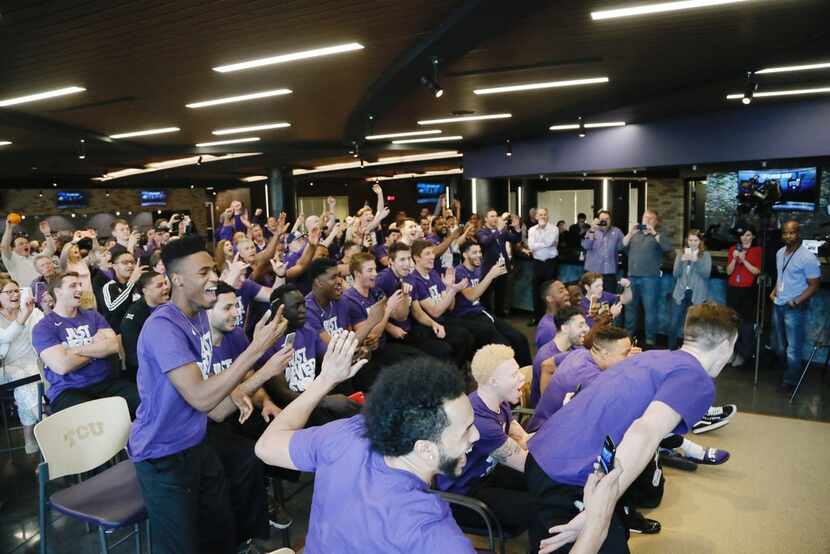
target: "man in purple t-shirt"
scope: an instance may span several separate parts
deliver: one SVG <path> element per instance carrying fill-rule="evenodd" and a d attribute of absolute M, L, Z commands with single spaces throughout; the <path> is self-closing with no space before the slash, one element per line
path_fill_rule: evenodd
<path fill-rule="evenodd" d="M 504 264 L 498 263 L 490 268 L 486 274 L 482 274 L 481 259 L 481 247 L 473 241 L 465 241 L 460 248 L 464 263 L 455 268 L 455 283 L 466 281 L 469 285 L 458 293 L 449 321 L 452 325 L 467 329 L 474 338 L 476 346 L 480 348 L 488 344 L 502 344 L 511 346 L 516 354 L 516 360 L 522 366 L 530 365 L 532 361 L 527 338 L 505 321 L 486 311 L 480 300 L 496 279 L 507 272 Z"/>
<path fill-rule="evenodd" d="M 537 349 L 542 348 L 542 346 L 551 341 L 556 334 L 557 330 L 554 318 L 557 312 L 561 309 L 571 305 L 570 296 L 567 289 L 563 283 L 558 281 L 551 281 L 543 285 L 544 295 L 545 301 L 547 306 L 545 315 L 539 320 L 534 338 Z M 533 293 L 538 294 L 538 290 Z"/>
<path fill-rule="evenodd" d="M 277 416 L 255 446 L 257 455 L 270 465 L 315 473 L 314 495 L 305 546 L 305 553 L 382 554 L 393 552 L 437 552 L 473 554 L 475 550 L 456 524 L 445 501 L 428 489 L 435 475 L 459 476 L 465 466 L 466 453 L 479 437 L 474 421 L 474 414 L 458 372 L 451 367 L 430 357 L 418 357 L 386 368 L 375 384 L 363 414 L 319 427 L 303 428 L 311 411 L 338 383 L 350 379 L 364 362 L 351 363 L 358 343 L 353 334 L 339 334 L 330 342 L 320 374 L 304 393 Z"/>
<path fill-rule="evenodd" d="M 530 437 L 512 416 L 511 405 L 519 402 L 524 380 L 512 348 L 499 344 L 492 344 L 479 349 L 474 356 L 470 366 L 479 388 L 468 396 L 473 409 L 476 427 L 481 437 L 467 454 L 467 462 L 461 475 L 454 479 L 441 475 L 436 480 L 437 488 L 443 491 L 470 496 L 483 501 L 493 510 L 502 526 L 511 534 L 520 534 L 527 528 L 532 510 L 532 500 L 528 493 L 523 473 L 527 454 L 527 442 Z M 452 507 L 455 520 L 463 527 L 480 525 L 480 516 L 466 509 Z"/>
<path fill-rule="evenodd" d="M 90 400 L 120 395 L 126 399 L 131 415 L 135 414 L 139 401 L 138 392 L 134 384 L 124 379 L 112 377 L 113 371 L 109 358 L 120 351 L 119 339 L 101 314 L 93 310 L 81 310 L 82 282 L 77 272 L 64 272 L 50 281 L 48 292 L 55 301 L 55 308 L 40 320 L 32 331 L 32 344 L 44 364 L 44 375 L 50 386 L 46 393 L 53 413 Z"/>
<path fill-rule="evenodd" d="M 558 331 L 553 339 L 538 350 L 533 362 L 533 369 L 531 385 L 530 404 L 535 407 L 545 390 L 551 378 L 555 373 L 558 361 L 557 354 L 568 352 L 575 348 L 580 347 L 584 338 L 590 331 L 579 308 L 570 306 L 559 311 L 555 318 Z"/>
<path fill-rule="evenodd" d="M 623 306 L 630 303 L 632 299 L 632 291 L 630 281 L 625 278 L 619 279 L 619 285 L 623 287 L 622 295 L 604 289 L 604 280 L 603 275 L 593 272 L 586 272 L 579 281 L 583 296 L 579 303 L 589 327 L 594 327 L 596 317 L 602 320 L 613 321 L 620 317 Z"/>
<path fill-rule="evenodd" d="M 690 308 L 686 321 L 684 345 L 680 351 L 650 351 L 627 359 L 602 373 L 591 384 L 545 422 L 529 442 L 529 454 L 525 470 L 529 489 L 538 501 L 538 509 L 529 531 L 531 551 L 537 552 L 541 540 L 550 528 L 557 525 L 560 532 L 549 546 L 561 546 L 573 541 L 581 529 L 585 518 L 573 504 L 582 500 L 582 489 L 607 436 L 616 444 L 616 463 L 622 470 L 619 482 L 619 497 L 625 492 L 652 459 L 659 444 L 668 433 L 685 434 L 708 411 L 715 393 L 713 380 L 721 371 L 731 357 L 737 336 L 738 316 L 731 308 L 715 304 L 701 304 Z M 612 520 L 603 548 L 610 552 L 625 552 L 628 532 L 616 513 Z"/>
<path fill-rule="evenodd" d="M 245 399 L 246 392 L 238 386 L 248 371 L 285 330 L 287 324 L 281 317 L 257 324 L 251 344 L 223 372 L 208 379 L 203 378 L 212 366 L 213 343 L 206 309 L 215 305 L 218 281 L 212 256 L 205 251 L 202 239 L 193 234 L 165 244 L 161 254 L 172 288 L 171 301 L 157 308 L 146 321 L 138 340 L 138 387 L 141 400 L 129 437 L 128 452 L 133 461 L 150 521 L 152 549 L 157 552 L 234 552 L 240 543 L 254 536 L 266 538 L 267 528 L 257 527 L 257 515 L 250 510 L 263 507 L 250 503 L 232 504 L 228 481 L 215 444 L 206 436 L 207 418 L 221 420 L 248 404 Z M 270 365 L 272 375 L 283 369 L 278 365 Z"/>

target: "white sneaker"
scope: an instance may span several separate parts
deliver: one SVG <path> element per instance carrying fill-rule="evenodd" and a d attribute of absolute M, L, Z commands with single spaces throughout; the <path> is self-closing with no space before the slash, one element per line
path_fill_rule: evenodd
<path fill-rule="evenodd" d="M 39 446 L 35 440 L 26 440 L 24 445 L 25 453 L 29 455 L 39 453 Z"/>

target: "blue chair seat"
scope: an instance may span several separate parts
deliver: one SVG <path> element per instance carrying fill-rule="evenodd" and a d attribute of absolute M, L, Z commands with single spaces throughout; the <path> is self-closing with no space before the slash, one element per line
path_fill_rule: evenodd
<path fill-rule="evenodd" d="M 56 510 L 86 522 L 106 528 L 116 528 L 140 522 L 147 518 L 145 506 L 133 463 L 126 460 L 78 484 L 56 492 L 50 498 L 50 504 Z"/>

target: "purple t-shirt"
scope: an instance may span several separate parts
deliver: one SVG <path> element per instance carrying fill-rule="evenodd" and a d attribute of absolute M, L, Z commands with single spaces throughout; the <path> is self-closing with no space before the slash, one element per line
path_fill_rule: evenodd
<path fill-rule="evenodd" d="M 204 377 L 211 370 L 213 349 L 207 312 L 201 311 L 193 318 L 188 318 L 175 304 L 167 303 L 158 307 L 146 321 L 139 336 L 137 352 L 139 363 L 137 378 L 138 389 L 141 400 L 130 434 L 128 449 L 131 458 L 134 462 L 168 456 L 199 444 L 204 439 L 207 422 L 207 414 L 199 411 L 190 405 L 180 394 L 167 376 L 170 371 L 195 362 Z"/>
<path fill-rule="evenodd" d="M 289 333 L 294 332 L 295 336 L 293 344 L 293 357 L 283 373 L 290 390 L 297 393 L 303 392 L 311 383 L 317 375 L 319 369 L 317 359 L 322 357 L 327 347 L 320 337 L 318 331 L 311 328 L 307 322 L 302 328 L 295 331 L 289 331 L 282 337 L 262 356 L 261 360 L 265 361 L 282 348 Z"/>
<path fill-rule="evenodd" d="M 461 476 L 456 479 L 451 479 L 441 475 L 437 476 L 436 483 L 438 489 L 458 494 L 466 494 L 482 479 L 495 469 L 497 462 L 489 456 L 504 444 L 507 439 L 512 416 L 512 412 L 509 404 L 504 402 L 499 405 L 499 412 L 492 411 L 481 399 L 477 391 L 470 394 L 469 398 L 474 412 L 474 424 L 480 435 L 479 441 L 475 442 L 471 450 L 467 455 L 467 460 Z"/>
<path fill-rule="evenodd" d="M 550 314 L 547 314 L 541 318 L 538 323 L 535 335 L 535 341 L 537 349 L 541 348 L 555 337 L 557 329 L 554 316 Z"/>
<path fill-rule="evenodd" d="M 446 288 L 439 273 L 433 269 L 428 273 L 428 278 L 424 278 L 418 271 L 413 270 L 404 280 L 412 285 L 412 300 L 423 301 L 429 299 L 433 301 L 439 301 L 443 292 Z"/>
<path fill-rule="evenodd" d="M 620 295 L 614 294 L 604 290 L 599 300 L 600 308 L 599 307 L 600 312 L 610 308 L 611 306 L 619 301 Z M 584 296 L 580 302 L 580 308 L 584 315 L 587 325 L 591 328 L 594 326 L 595 322 L 593 318 L 589 315 L 590 309 L 590 300 Z"/>
<path fill-rule="evenodd" d="M 319 332 L 325 331 L 330 335 L 337 331 L 348 331 L 353 322 L 349 319 L 348 307 L 346 301 L 342 298 L 330 301 L 326 308 L 322 308 L 314 297 L 313 293 L 309 293 L 306 297 L 307 318 L 306 325 Z"/>
<path fill-rule="evenodd" d="M 601 371 L 595 362 L 589 350 L 583 348 L 562 360 L 561 365 L 557 362 L 557 368 L 547 387 L 536 406 L 534 415 L 528 424 L 527 431 L 533 434 L 552 415 L 562 407 L 566 394 L 575 392 L 578 386 L 585 387 L 597 377 Z"/>
<path fill-rule="evenodd" d="M 696 358 L 683 351 L 653 350 L 628 358 L 603 372 L 586 388 L 548 419 L 529 442 L 529 450 L 538 464 L 552 480 L 562 484 L 583 486 L 602 447 L 606 434 L 618 445 L 630 425 L 641 416 L 652 401 L 664 402 L 682 417 L 672 434 L 686 434 L 710 407 L 715 395 L 714 383 Z M 560 445 L 569 445 L 564 450 Z"/>
<path fill-rule="evenodd" d="M 76 317 L 65 318 L 52 311 L 41 319 L 32 330 L 32 344 L 38 355 L 48 348 L 61 344 L 67 347 L 76 347 L 91 343 L 97 332 L 102 329 L 110 329 L 110 326 L 98 311 L 78 309 Z M 64 375 L 52 371 L 48 366 L 44 366 L 44 374 L 50 386 L 47 392 L 47 396 L 51 401 L 58 397 L 65 389 L 80 389 L 102 381 L 109 377 L 113 369 L 107 359 L 97 359 L 93 358 L 85 365 Z"/>
<path fill-rule="evenodd" d="M 219 346 L 213 345 L 212 362 L 207 374 L 203 374 L 203 378 L 207 379 L 208 377 L 218 375 L 228 368 L 239 356 L 243 352 L 247 349 L 250 343 L 242 328 L 237 327 L 230 332 L 225 334 Z"/>
<path fill-rule="evenodd" d="M 553 340 L 538 351 L 533 362 L 533 376 L 531 386 L 530 406 L 535 409 L 542 395 L 540 387 L 541 385 L 541 365 L 547 359 L 552 358 L 557 367 L 569 354 L 585 348 L 581 346 L 576 346 L 563 352 L 559 351 L 558 347 Z"/>
<path fill-rule="evenodd" d="M 471 301 L 464 297 L 463 291 L 456 295 L 454 308 L 451 314 L 455 317 L 462 317 L 481 313 L 484 309 L 479 300 Z M 481 279 L 481 267 L 470 270 L 462 264 L 455 268 L 455 282 L 457 283 L 466 278 L 468 279 L 470 288 L 477 286 Z"/>
<path fill-rule="evenodd" d="M 369 296 L 365 297 L 353 287 L 344 292 L 341 301 L 345 303 L 347 307 L 348 318 L 353 326 L 364 321 L 368 318 L 368 310 L 372 308 L 375 304 L 383 300 L 385 297 L 383 290 L 377 286 L 369 290 Z M 380 337 L 380 344 L 382 345 L 385 339 L 385 332 Z"/>
<path fill-rule="evenodd" d="M 246 317 L 249 313 L 251 305 L 263 287 L 250 279 L 245 279 L 240 288 L 236 290 L 237 306 L 239 314 L 236 323 L 236 327 L 243 327 L 246 321 Z"/>
<path fill-rule="evenodd" d="M 475 550 L 456 523 L 445 501 L 431 492 L 425 482 L 410 472 L 389 467 L 381 454 L 374 452 L 365 436 L 365 424 L 362 414 L 322 426 L 296 431 L 289 441 L 289 453 L 293 464 L 302 471 L 315 473 L 314 491 L 305 548 L 306 554 L 375 554 L 429 552 L 474 554 Z"/>
<path fill-rule="evenodd" d="M 387 298 L 391 298 L 394 293 L 401 288 L 401 279 L 397 277 L 391 269 L 387 268 L 379 273 L 376 280 L 376 287 L 381 289 L 381 290 Z M 402 321 L 390 318 L 390 322 L 407 332 L 411 329 L 411 323 L 409 319 Z"/>

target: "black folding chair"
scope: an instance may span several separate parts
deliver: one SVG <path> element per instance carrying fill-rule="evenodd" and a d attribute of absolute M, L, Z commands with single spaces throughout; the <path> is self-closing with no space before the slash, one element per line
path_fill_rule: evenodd
<path fill-rule="evenodd" d="M 488 538 L 489 546 L 489 551 L 495 553 L 506 554 L 506 542 L 522 534 L 526 530 L 505 530 L 492 510 L 485 502 L 471 497 L 442 491 L 432 491 L 451 504 L 471 510 L 480 516 L 483 524 L 479 526 L 459 526 L 464 533 Z"/>

